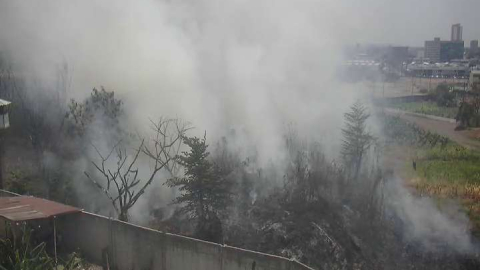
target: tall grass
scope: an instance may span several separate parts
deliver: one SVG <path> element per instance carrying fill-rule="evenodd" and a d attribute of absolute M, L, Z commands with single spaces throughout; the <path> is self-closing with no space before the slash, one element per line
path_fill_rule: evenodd
<path fill-rule="evenodd" d="M 417 168 L 418 176 L 422 177 L 428 182 L 466 183 L 475 184 L 480 184 L 480 153 L 475 151 L 464 148 L 452 143 L 443 148 L 437 147 L 431 149 L 425 150 L 420 156 Z"/>
<path fill-rule="evenodd" d="M 436 116 L 448 118 L 452 118 L 452 119 L 456 117 L 458 111 L 458 107 L 442 107 L 437 105 L 437 103 L 429 101 L 423 102 L 410 102 L 394 104 L 390 105 L 390 107 L 410 112 Z"/>
<path fill-rule="evenodd" d="M 41 243 L 35 246 L 32 245 L 31 240 L 31 231 L 25 228 L 22 231 L 21 241 L 15 241 L 9 238 L 5 239 L 0 239 L 0 270 L 38 270 L 53 269 L 54 265 L 54 261 L 48 255 L 45 249 L 45 243 Z"/>
<path fill-rule="evenodd" d="M 33 245 L 31 240 L 32 230 L 27 228 L 25 223 L 21 231 L 21 239 L 15 241 L 12 238 L 0 239 L 0 270 L 75 270 L 86 269 L 83 265 L 82 259 L 75 253 L 73 253 L 67 256 L 66 260 L 60 260 L 61 264 L 56 264 L 53 258 L 50 257 L 46 250 L 46 244 L 43 242 L 37 245 Z"/>
<path fill-rule="evenodd" d="M 417 161 L 417 170 L 414 175 L 413 180 L 410 181 L 410 185 L 422 196 L 431 196 L 439 199 L 443 198 L 459 200 L 472 223 L 472 233 L 477 236 L 480 236 L 480 152 L 464 148 L 453 143 L 449 143 L 445 148 L 437 147 L 427 149 L 419 150 L 419 157 Z"/>

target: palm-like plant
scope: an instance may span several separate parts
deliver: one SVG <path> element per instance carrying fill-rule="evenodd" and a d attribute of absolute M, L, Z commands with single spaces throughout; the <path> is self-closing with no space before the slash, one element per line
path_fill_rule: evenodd
<path fill-rule="evenodd" d="M 6 239 L 0 239 L 0 270 L 37 270 L 54 269 L 54 260 L 49 257 L 45 249 L 46 245 L 44 242 L 32 247 L 31 240 L 31 232 L 25 228 L 22 231 L 22 237 L 20 242 L 14 241 L 8 238 Z"/>

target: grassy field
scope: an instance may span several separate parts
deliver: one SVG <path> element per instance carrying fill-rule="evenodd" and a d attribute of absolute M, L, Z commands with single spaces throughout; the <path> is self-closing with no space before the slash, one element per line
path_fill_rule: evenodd
<path fill-rule="evenodd" d="M 395 168 L 400 177 L 406 179 L 406 183 L 417 195 L 431 197 L 437 202 L 440 209 L 443 202 L 451 200 L 458 201 L 472 222 L 472 233 L 480 238 L 480 152 L 467 149 L 443 137 L 439 139 L 435 135 L 425 131 L 397 117 L 387 116 L 384 119 L 384 134 L 387 138 L 386 163 L 387 167 Z M 412 160 L 416 160 L 416 170 L 413 169 Z"/>
<path fill-rule="evenodd" d="M 417 168 L 417 171 L 420 176 L 424 177 L 427 182 L 436 182 L 440 181 L 450 183 L 459 183 L 463 184 L 468 183 L 472 184 L 476 183 L 480 184 L 480 153 L 476 151 L 466 149 L 455 144 L 449 144 L 444 149 L 437 147 L 428 150 L 424 150 L 421 154 Z"/>
<path fill-rule="evenodd" d="M 438 106 L 435 102 L 431 102 L 427 101 L 428 102 L 413 102 L 393 104 L 389 107 L 406 111 L 424 114 L 438 116 L 448 118 L 455 118 L 457 113 L 458 109 L 457 107 L 442 107 Z"/>
<path fill-rule="evenodd" d="M 480 236 L 480 152 L 469 150 L 455 144 L 451 143 L 444 148 L 438 147 L 427 149 L 417 150 L 417 171 L 413 170 L 411 162 L 406 163 L 406 170 L 410 172 L 409 185 L 416 189 L 420 194 L 434 197 L 440 199 L 444 198 L 449 199 L 459 200 L 463 206 L 473 225 L 472 231 L 475 235 Z"/>

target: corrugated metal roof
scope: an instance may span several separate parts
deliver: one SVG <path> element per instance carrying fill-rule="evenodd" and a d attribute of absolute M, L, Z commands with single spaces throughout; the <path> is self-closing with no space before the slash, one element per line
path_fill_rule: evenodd
<path fill-rule="evenodd" d="M 0 99 L 0 106 L 3 106 L 11 104 L 11 102 L 6 100 Z"/>
<path fill-rule="evenodd" d="M 39 219 L 44 219 L 56 216 L 73 213 L 80 212 L 80 209 L 70 206 L 39 198 L 33 197 L 21 196 L 19 197 L 6 197 L 0 198 L 0 216 L 12 221 L 23 221 Z"/>

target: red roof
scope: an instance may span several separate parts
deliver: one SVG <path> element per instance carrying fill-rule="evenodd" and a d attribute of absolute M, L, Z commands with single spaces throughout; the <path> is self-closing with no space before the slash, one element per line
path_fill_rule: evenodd
<path fill-rule="evenodd" d="M 23 221 L 39 219 L 44 219 L 56 216 L 73 213 L 80 212 L 81 210 L 77 208 L 47 200 L 34 197 L 21 196 L 17 197 L 0 197 L 0 216 L 12 221 Z"/>

